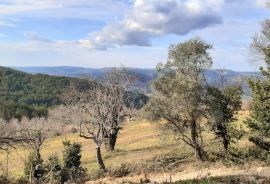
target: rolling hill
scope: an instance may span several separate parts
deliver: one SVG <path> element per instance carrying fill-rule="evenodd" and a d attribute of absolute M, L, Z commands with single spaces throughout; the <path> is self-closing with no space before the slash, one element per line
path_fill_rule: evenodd
<path fill-rule="evenodd" d="M 14 117 L 19 119 L 25 116 L 29 118 L 40 116 L 46 116 L 47 112 L 47 108 L 59 103 L 59 98 L 61 94 L 66 87 L 70 85 L 70 82 L 75 79 L 64 77 L 60 77 L 52 76 L 41 74 L 30 74 L 12 69 L 3 67 L 0 67 L 0 73 L 1 77 L 0 86 L 0 99 L 2 108 L 0 108 L 0 116 L 6 120 L 8 120 Z"/>
<path fill-rule="evenodd" d="M 65 66 L 60 66 L 58 67 L 14 67 L 15 69 L 26 72 L 35 74 L 39 73 L 44 74 L 56 76 L 79 77 L 83 74 L 90 75 L 97 78 L 102 76 L 108 71 L 113 68 L 89 68 Z M 229 70 L 219 70 L 215 69 L 213 70 L 209 70 L 205 71 L 205 75 L 207 80 L 209 84 L 217 86 L 223 85 L 221 83 L 222 79 L 225 86 L 227 85 L 240 84 L 247 95 L 249 95 L 249 91 L 248 86 L 246 82 L 248 78 L 257 78 L 262 76 L 257 72 L 241 72 Z M 155 69 L 147 69 L 133 68 L 129 68 L 129 73 L 135 77 L 136 75 L 139 80 L 137 85 L 141 88 L 143 88 L 145 92 L 150 92 L 150 82 L 156 77 L 156 73 Z M 221 77 L 221 73 L 222 75 L 224 77 Z"/>
<path fill-rule="evenodd" d="M 41 74 L 32 72 L 32 74 L 5 67 L 0 67 L 0 109 L 0 117 L 6 120 L 9 120 L 13 118 L 20 119 L 23 117 L 33 118 L 34 117 L 42 117 L 47 116 L 48 108 L 52 107 L 61 103 L 60 98 L 63 93 L 67 87 L 69 87 L 71 83 L 76 82 L 76 84 L 81 84 L 78 78 L 69 77 L 63 76 L 53 76 L 45 74 Z M 126 93 L 129 100 L 127 103 L 132 103 L 136 105 L 139 109 L 143 104 L 138 103 L 146 103 L 149 97 L 137 92 L 133 91 Z"/>

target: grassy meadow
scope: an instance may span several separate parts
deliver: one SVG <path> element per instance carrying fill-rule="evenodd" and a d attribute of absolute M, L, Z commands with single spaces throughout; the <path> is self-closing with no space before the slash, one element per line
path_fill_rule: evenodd
<path fill-rule="evenodd" d="M 186 145 L 181 142 L 176 140 L 172 137 L 162 137 L 157 123 L 144 120 L 129 122 L 120 133 L 117 143 L 115 152 L 111 153 L 107 152 L 103 148 L 102 151 L 103 157 L 107 168 L 112 169 L 117 168 L 124 164 L 130 167 L 134 167 L 134 170 L 140 172 L 151 172 L 156 170 L 159 171 L 181 171 L 194 164 L 196 165 L 195 158 L 193 158 L 193 151 Z M 95 158 L 95 147 L 91 140 L 80 138 L 78 134 L 68 134 L 55 137 L 47 140 L 41 152 L 44 160 L 48 159 L 48 156 L 55 153 L 59 155 L 61 160 L 63 148 L 62 142 L 68 140 L 81 143 L 83 145 L 82 150 L 82 165 L 87 168 L 89 174 L 90 173 L 98 169 Z M 10 174 L 14 177 L 19 177 L 23 175 L 24 162 L 30 152 L 22 148 L 20 148 L 15 150 L 11 148 L 9 155 L 5 152 L 0 152 L 0 163 L 2 163 L 1 169 L 4 170 L 7 164 L 6 160 L 8 155 L 8 169 Z M 239 118 L 238 122 L 239 126 L 243 126 L 243 122 L 250 112 L 247 111 L 239 111 Z M 216 141 L 208 145 L 206 145 L 208 150 L 214 150 L 218 152 L 222 149 Z M 252 144 L 245 137 L 238 143 L 238 147 L 248 147 Z M 205 134 L 206 141 L 215 138 L 207 132 Z"/>

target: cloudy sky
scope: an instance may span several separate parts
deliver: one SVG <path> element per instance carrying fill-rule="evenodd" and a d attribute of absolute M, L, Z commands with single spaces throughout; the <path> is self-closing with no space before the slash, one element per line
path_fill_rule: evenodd
<path fill-rule="evenodd" d="M 0 65 L 9 66 L 72 66 L 95 67 L 123 66 L 146 68 L 154 68 L 158 62 L 166 61 L 167 49 L 170 44 L 177 43 L 198 36 L 215 46 L 211 53 L 214 59 L 214 68 L 224 68 L 242 71 L 255 70 L 257 66 L 251 65 L 249 47 L 253 35 L 260 30 L 260 23 L 269 16 L 270 10 L 265 7 L 266 0 L 0 0 Z"/>

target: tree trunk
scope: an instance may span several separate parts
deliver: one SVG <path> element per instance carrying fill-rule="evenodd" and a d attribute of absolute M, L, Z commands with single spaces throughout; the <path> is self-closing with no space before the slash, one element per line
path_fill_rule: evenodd
<path fill-rule="evenodd" d="M 199 143 L 199 138 L 197 130 L 197 124 L 195 120 L 193 120 L 191 124 L 191 137 L 193 146 L 195 153 L 196 159 L 201 161 L 205 161 L 206 152 L 205 154 L 205 152 Z"/>
<path fill-rule="evenodd" d="M 223 139 L 223 145 L 225 152 L 227 152 L 229 147 L 229 142 L 226 136 L 224 136 Z"/>
<path fill-rule="evenodd" d="M 105 142 L 105 147 L 107 151 L 113 151 L 115 150 L 115 146 L 116 144 L 118 134 L 118 130 L 115 130 L 114 132 L 110 134 Z"/>
<path fill-rule="evenodd" d="M 96 157 L 100 170 L 105 170 L 106 168 L 102 158 L 101 153 L 100 147 L 99 145 L 96 149 Z"/>

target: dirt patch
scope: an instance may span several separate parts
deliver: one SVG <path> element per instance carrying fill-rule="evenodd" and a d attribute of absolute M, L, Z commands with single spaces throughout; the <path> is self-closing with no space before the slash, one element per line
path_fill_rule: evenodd
<path fill-rule="evenodd" d="M 193 179 L 197 179 L 210 177 L 229 176 L 235 175 L 252 176 L 270 177 L 270 167 L 258 167 L 248 168 L 233 167 L 227 168 L 224 166 L 218 168 L 193 170 L 192 172 L 188 167 L 186 171 L 174 173 L 159 173 L 144 175 L 131 176 L 120 178 L 112 178 L 112 177 L 100 179 L 101 180 L 91 181 L 90 181 L 85 184 L 117 184 L 122 183 L 126 181 L 139 183 L 143 180 L 148 179 L 152 182 L 160 183 L 167 182 L 174 182 L 184 180 Z"/>

